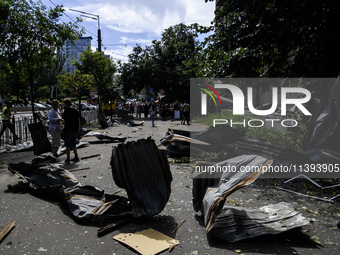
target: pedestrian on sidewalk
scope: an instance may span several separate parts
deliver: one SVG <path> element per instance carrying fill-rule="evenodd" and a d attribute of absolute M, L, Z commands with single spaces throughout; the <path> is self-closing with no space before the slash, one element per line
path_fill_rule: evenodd
<path fill-rule="evenodd" d="M 50 161 L 53 163 L 58 162 L 58 158 L 57 160 L 58 155 L 57 153 L 59 148 L 61 145 L 61 132 L 58 132 L 57 128 L 59 124 L 63 124 L 64 122 L 59 111 L 59 101 L 57 100 L 53 100 L 51 106 L 52 104 L 52 109 L 50 110 L 48 114 L 49 124 L 49 131 L 52 137 L 52 141 L 51 150 L 54 157 L 55 158 Z"/>
<path fill-rule="evenodd" d="M 11 132 L 17 141 L 19 138 L 15 133 L 15 129 L 13 125 L 10 120 L 13 118 L 11 113 L 11 109 L 13 104 L 12 101 L 8 101 L 6 106 L 3 109 L 1 117 L 2 119 L 2 128 L 0 134 L 0 138 L 1 138 L 3 134 L 6 130 L 8 128 L 9 128 Z"/>
<path fill-rule="evenodd" d="M 75 109 L 71 108 L 72 103 L 70 99 L 66 97 L 63 101 L 64 107 L 65 109 L 63 114 L 62 117 L 64 119 L 65 125 L 63 133 L 64 133 L 64 141 L 66 148 L 67 160 L 66 158 L 65 163 L 70 163 L 70 152 L 72 148 L 74 153 L 74 157 L 71 161 L 76 162 L 80 161 L 79 160 L 76 144 L 77 142 L 77 136 L 80 132 L 81 125 L 80 120 L 80 116 L 79 112 Z"/>

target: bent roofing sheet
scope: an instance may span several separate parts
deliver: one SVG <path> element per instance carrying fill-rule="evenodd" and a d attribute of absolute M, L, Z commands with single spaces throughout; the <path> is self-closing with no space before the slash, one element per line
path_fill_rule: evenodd
<path fill-rule="evenodd" d="M 38 168 L 38 165 L 34 164 L 29 164 L 26 168 L 24 164 L 13 165 L 10 165 L 10 170 L 20 178 L 30 188 L 44 195 L 45 194 L 52 195 L 66 201 L 70 211 L 78 220 L 89 221 L 96 219 L 110 218 L 116 216 L 131 215 L 132 213 L 128 200 L 126 198 L 113 195 L 106 194 L 101 190 L 92 186 L 81 186 L 81 185 L 73 174 L 57 165 L 58 164 Z M 23 185 L 22 188 L 26 188 Z"/>
<path fill-rule="evenodd" d="M 204 217 L 206 231 L 209 232 L 213 226 L 217 217 L 225 202 L 226 197 L 234 191 L 242 186 L 252 184 L 262 173 L 262 168 L 265 164 L 267 167 L 273 162 L 267 160 L 267 159 L 257 155 L 245 155 L 226 160 L 226 161 L 217 164 L 222 167 L 225 166 L 229 166 L 234 171 L 227 171 L 222 174 L 219 183 L 219 187 L 208 187 L 205 195 L 203 199 L 202 206 Z M 243 171 L 242 168 L 246 169 L 248 165 L 252 168 L 247 170 L 248 171 Z M 258 168 L 254 168 L 255 165 Z"/>
<path fill-rule="evenodd" d="M 155 215 L 162 211 L 168 200 L 170 195 L 171 189 L 172 174 L 171 174 L 166 152 L 159 150 L 152 139 L 148 138 L 149 139 L 142 139 L 118 145 L 112 152 L 111 163 L 113 178 L 116 184 L 120 187 L 126 189 L 131 204 L 134 217 L 149 216 Z"/>
<path fill-rule="evenodd" d="M 282 202 L 265 206 L 255 209 L 225 206 L 221 211 L 220 215 L 217 218 L 214 226 L 209 234 L 219 237 L 228 241 L 233 242 L 262 235 L 271 234 L 277 234 L 298 227 L 309 225 L 309 220 L 300 213 L 295 210 L 292 204 Z"/>

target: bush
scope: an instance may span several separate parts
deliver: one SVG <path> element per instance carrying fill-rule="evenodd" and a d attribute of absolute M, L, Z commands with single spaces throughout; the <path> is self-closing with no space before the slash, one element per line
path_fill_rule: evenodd
<path fill-rule="evenodd" d="M 300 125 L 297 127 L 287 128 L 283 128 L 280 130 L 270 127 L 266 127 L 264 126 L 259 128 L 240 125 L 233 126 L 233 128 L 239 132 L 243 136 L 254 139 L 259 139 L 267 141 L 278 145 L 282 145 L 297 151 L 302 152 L 302 142 L 306 129 L 306 125 L 300 122 Z M 243 122 L 244 119 L 248 120 L 253 119 L 259 119 L 259 116 L 234 116 L 231 111 L 226 111 L 219 114 L 210 114 L 206 116 L 200 116 L 195 119 L 198 122 L 212 127 L 214 119 L 225 119 L 229 120 L 231 119 L 235 122 Z"/>

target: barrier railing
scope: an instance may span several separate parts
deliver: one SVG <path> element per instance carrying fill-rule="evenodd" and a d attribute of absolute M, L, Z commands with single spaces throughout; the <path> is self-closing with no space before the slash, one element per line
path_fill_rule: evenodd
<path fill-rule="evenodd" d="M 12 144 L 14 145 L 20 142 L 24 142 L 30 140 L 31 140 L 31 135 L 28 128 L 28 124 L 34 123 L 34 119 L 33 116 L 23 116 L 17 117 L 15 114 L 12 120 L 12 124 L 14 125 L 15 129 L 15 133 L 20 139 L 19 141 L 15 141 L 13 135 L 9 129 L 6 130 L 3 134 L 0 141 L 0 146 L 3 146 L 5 144 Z M 82 111 L 81 115 L 85 120 L 87 125 L 98 121 L 97 116 L 98 115 L 96 110 L 92 110 L 90 111 Z M 0 131 L 2 128 L 2 121 L 0 121 Z M 45 114 L 47 112 L 43 113 L 41 114 Z"/>

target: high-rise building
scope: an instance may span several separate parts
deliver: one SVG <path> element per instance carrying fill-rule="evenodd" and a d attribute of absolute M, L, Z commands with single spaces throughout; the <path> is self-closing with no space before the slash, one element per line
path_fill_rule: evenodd
<path fill-rule="evenodd" d="M 91 40 L 94 38 L 90 37 L 79 37 L 79 39 L 75 41 L 73 45 L 71 41 L 67 40 L 65 44 L 62 49 L 62 53 L 65 54 L 66 60 L 66 62 L 64 66 L 64 70 L 67 72 L 72 73 L 77 69 L 72 65 L 72 61 L 78 59 L 80 54 L 85 51 L 86 51 L 89 46 L 91 46 Z"/>

